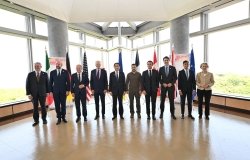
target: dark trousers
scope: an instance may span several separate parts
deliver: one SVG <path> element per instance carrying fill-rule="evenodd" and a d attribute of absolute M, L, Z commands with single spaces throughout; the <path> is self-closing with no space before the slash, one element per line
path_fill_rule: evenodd
<path fill-rule="evenodd" d="M 41 107 L 42 113 L 42 118 L 44 122 L 46 120 L 46 116 L 47 114 L 45 105 L 46 97 L 47 96 L 42 96 L 36 95 L 38 96 L 34 96 L 32 100 L 33 106 L 33 118 L 35 122 L 39 122 L 39 117 L 38 102 L 39 102 Z"/>
<path fill-rule="evenodd" d="M 81 116 L 80 101 L 82 105 L 82 113 L 83 117 L 86 117 L 87 115 L 86 100 L 86 92 L 85 94 L 81 94 L 75 95 L 75 101 L 76 111 L 77 117 L 80 117 Z"/>
<path fill-rule="evenodd" d="M 137 92 L 133 92 L 129 93 L 130 105 L 130 113 L 133 114 L 134 114 L 134 96 L 136 100 L 136 105 L 137 113 L 140 114 L 141 112 L 140 100 L 140 96 L 139 91 Z"/>
<path fill-rule="evenodd" d="M 150 92 L 152 93 L 148 93 L 145 95 L 146 103 L 146 110 L 147 116 L 150 116 L 150 99 L 151 97 L 152 109 L 152 116 L 155 117 L 156 103 L 157 92 Z"/>
<path fill-rule="evenodd" d="M 182 91 L 182 94 L 184 94 L 180 96 L 181 100 L 181 114 L 184 115 L 185 111 L 185 101 L 187 96 L 188 108 L 188 115 L 192 115 L 192 90 L 190 91 Z"/>
<path fill-rule="evenodd" d="M 99 98 L 100 96 L 102 107 L 102 115 L 105 115 L 105 95 L 102 91 L 102 93 L 96 93 L 95 91 L 94 95 L 95 103 L 96 112 L 96 116 L 99 116 Z"/>
<path fill-rule="evenodd" d="M 123 107 L 123 101 L 122 97 L 123 99 L 123 94 L 117 94 L 119 95 L 115 95 L 111 96 L 113 97 L 113 107 L 112 112 L 113 110 L 113 116 L 116 117 L 117 117 L 117 98 L 119 102 L 119 115 L 122 116 L 123 116 L 123 110 L 124 112 Z"/>
<path fill-rule="evenodd" d="M 61 93 L 53 93 L 54 103 L 55 101 L 55 107 L 57 115 L 57 118 L 60 119 L 62 118 L 63 119 L 65 118 L 66 112 L 66 95 L 65 91 L 64 93 L 59 92 Z"/>
<path fill-rule="evenodd" d="M 205 116 L 209 116 L 210 114 L 210 109 L 209 104 L 210 106 L 210 101 L 212 93 L 212 90 L 201 90 L 197 89 L 198 103 L 198 112 L 201 117 L 203 113 L 202 109 L 203 101 L 203 97 L 205 97 Z"/>
<path fill-rule="evenodd" d="M 175 87 L 173 86 L 171 87 L 163 88 L 162 86 L 161 91 L 161 100 L 160 104 L 161 114 L 163 114 L 165 106 L 165 103 L 166 93 L 168 93 L 168 95 L 170 106 L 170 111 L 171 115 L 174 115 L 175 113 L 174 98 L 174 93 Z"/>

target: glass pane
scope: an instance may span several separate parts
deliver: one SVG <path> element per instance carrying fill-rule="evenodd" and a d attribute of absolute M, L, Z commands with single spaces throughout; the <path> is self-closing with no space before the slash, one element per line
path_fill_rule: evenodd
<path fill-rule="evenodd" d="M 244 1 L 234 4 L 224 8 L 218 10 L 210 13 L 208 15 L 209 18 L 208 25 L 209 28 L 225 24 L 248 18 L 249 14 L 249 0 L 244 0 Z"/>
<path fill-rule="evenodd" d="M 71 74 L 75 73 L 76 71 L 76 66 L 77 64 L 81 64 L 82 65 L 83 63 L 81 59 L 80 52 L 80 47 L 78 47 L 70 45 L 69 48 L 69 55 L 71 70 Z"/>
<path fill-rule="evenodd" d="M 191 50 L 193 46 L 194 55 L 195 59 L 195 65 L 196 73 L 200 71 L 200 64 L 204 62 L 204 36 L 196 36 L 198 37 L 193 37 L 189 39 L 190 49 L 189 53 L 191 53 Z"/>
<path fill-rule="evenodd" d="M 113 48 L 113 44 L 112 39 L 108 41 L 108 47 L 109 49 Z"/>
<path fill-rule="evenodd" d="M 45 47 L 46 47 L 48 54 L 49 57 L 49 53 L 48 42 L 46 41 L 34 39 L 33 38 L 32 43 L 33 56 L 33 60 L 34 64 L 36 62 L 40 62 L 42 65 L 42 70 L 45 71 L 46 71 L 46 60 Z"/>
<path fill-rule="evenodd" d="M 95 37 L 94 37 L 87 35 L 86 36 L 86 45 L 91 46 L 95 46 Z"/>
<path fill-rule="evenodd" d="M 144 42 L 143 44 L 143 38 L 140 38 L 136 39 L 132 42 L 134 43 L 133 48 L 137 48 L 143 46 Z"/>
<path fill-rule="evenodd" d="M 26 33 L 26 23 L 25 16 L 11 12 L 6 10 L 0 9 L 0 26 L 7 28 L 14 29 L 14 30 L 25 31 Z"/>
<path fill-rule="evenodd" d="M 170 28 L 166 28 L 166 29 L 159 31 L 159 41 L 168 40 L 170 39 Z"/>
<path fill-rule="evenodd" d="M 158 68 L 164 65 L 163 61 L 163 57 L 168 56 L 170 57 L 171 53 L 170 47 L 170 43 L 167 43 L 160 45 L 159 50 L 160 50 L 159 57 L 157 57 L 158 59 Z M 157 53 L 157 50 L 156 51 Z"/>
<path fill-rule="evenodd" d="M 144 45 L 154 44 L 153 43 L 153 32 L 152 34 L 146 35 L 144 38 Z"/>
<path fill-rule="evenodd" d="M 82 42 L 84 41 L 80 40 L 80 33 L 78 32 L 73 31 L 69 30 L 68 31 L 68 38 L 70 42 L 80 43 L 84 43 Z"/>
<path fill-rule="evenodd" d="M 96 47 L 100 48 L 107 49 L 106 41 L 101 39 L 96 39 Z"/>
<path fill-rule="evenodd" d="M 148 48 L 147 48 L 139 50 L 138 51 L 140 63 L 140 72 L 142 72 L 147 69 L 147 61 L 151 60 L 152 61 L 153 61 L 154 47 L 150 47 Z M 134 59 L 133 62 L 135 61 Z"/>
<path fill-rule="evenodd" d="M 200 18 L 200 14 L 199 16 L 195 16 L 190 18 L 189 25 L 189 33 L 197 32 L 200 31 L 200 22 L 201 24 L 200 20 L 201 22 Z"/>
<path fill-rule="evenodd" d="M 120 46 L 119 45 L 118 37 L 117 37 L 113 39 L 113 48 Z"/>
<path fill-rule="evenodd" d="M 27 47 L 27 39 L 23 38 L 6 35 L 0 34 L 1 53 L 0 64 L 0 73 L 5 76 L 1 76 L 0 81 L 0 104 L 12 102 L 20 100 L 26 100 L 27 98 L 25 90 L 25 84 L 27 75 L 29 71 L 29 61 Z"/>
<path fill-rule="evenodd" d="M 95 69 L 96 68 L 95 66 L 95 62 L 98 60 L 102 62 L 103 65 L 102 54 L 102 52 L 98 50 L 88 49 L 86 49 L 86 53 L 88 66 L 88 72 L 90 77 L 91 70 Z M 101 67 L 103 67 L 102 65 Z"/>
<path fill-rule="evenodd" d="M 216 93 L 230 94 L 234 95 L 250 97 L 250 76 L 249 71 L 250 65 L 249 61 L 250 57 L 250 47 L 249 43 L 250 37 L 245 35 L 250 35 L 250 25 L 246 25 L 239 27 L 222 31 L 209 34 L 208 45 L 208 49 L 209 53 L 208 56 L 210 71 L 214 72 L 215 80 L 215 84 L 213 92 Z"/>
<path fill-rule="evenodd" d="M 132 41 L 128 39 L 127 40 L 127 48 L 131 49 L 132 47 Z"/>
<path fill-rule="evenodd" d="M 45 36 L 48 36 L 48 30 L 47 23 L 46 22 L 35 19 L 36 33 L 37 34 Z"/>

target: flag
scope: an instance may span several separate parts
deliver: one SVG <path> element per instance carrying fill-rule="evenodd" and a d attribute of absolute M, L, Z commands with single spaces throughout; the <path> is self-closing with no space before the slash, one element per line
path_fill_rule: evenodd
<path fill-rule="evenodd" d="M 138 48 L 137 50 L 135 60 L 135 64 L 137 68 L 138 73 L 140 71 L 140 67 L 139 69 L 140 65 L 139 67 L 140 63 L 139 59 Z"/>
<path fill-rule="evenodd" d="M 190 54 L 190 70 L 193 71 L 194 75 L 195 73 L 195 61 L 193 47 Z"/>
<path fill-rule="evenodd" d="M 45 64 L 46 65 L 45 68 L 48 75 L 49 75 L 50 64 L 48 54 L 46 48 L 45 49 L 45 57 L 46 55 L 45 60 L 46 61 Z M 49 94 L 46 98 L 46 105 L 50 106 L 51 104 L 52 106 L 53 100 L 53 96 Z"/>
<path fill-rule="evenodd" d="M 157 70 L 156 66 L 157 64 L 157 58 L 155 49 L 154 48 L 153 61 L 153 69 Z M 160 88 L 158 88 L 157 92 L 157 96 L 160 96 L 161 92 L 160 94 Z"/>
<path fill-rule="evenodd" d="M 71 81 L 71 69 L 69 55 L 67 51 L 66 56 L 66 70 L 67 70 L 70 81 Z M 67 102 L 71 103 L 73 101 L 73 97 L 71 93 L 71 91 L 67 97 Z M 71 105 L 70 103 L 69 105 Z"/>
<path fill-rule="evenodd" d="M 119 55 L 119 57 L 118 62 L 120 67 L 120 71 L 123 72 L 123 68 L 122 59 L 122 54 L 120 50 Z"/>
<path fill-rule="evenodd" d="M 175 66 L 175 54 L 174 47 L 172 47 L 171 60 L 172 67 L 173 66 Z M 176 80 L 176 83 L 174 85 L 175 88 L 174 93 L 174 98 L 178 97 L 177 96 L 177 92 L 178 80 Z"/>
<path fill-rule="evenodd" d="M 153 69 L 158 69 L 156 67 L 157 63 L 157 59 L 156 52 L 154 49 L 153 62 Z"/>
<path fill-rule="evenodd" d="M 196 76 L 195 71 L 195 61 L 193 47 L 190 54 L 190 70 L 193 71 L 193 72 Z M 196 92 L 193 92 L 192 95 L 192 100 L 194 100 L 196 95 Z"/>
<path fill-rule="evenodd" d="M 88 66 L 87 61 L 86 52 L 84 52 L 83 63 L 83 71 L 84 75 L 88 77 Z M 92 93 L 90 88 L 89 85 L 86 87 L 86 97 L 87 101 L 90 101 L 91 99 L 91 95 Z"/>

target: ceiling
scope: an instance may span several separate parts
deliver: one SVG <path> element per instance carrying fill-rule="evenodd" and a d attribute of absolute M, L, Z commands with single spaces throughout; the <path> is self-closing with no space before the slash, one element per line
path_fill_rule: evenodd
<path fill-rule="evenodd" d="M 117 22 L 122 21 L 126 22 L 139 21 L 169 21 L 173 19 L 186 14 L 203 7 L 219 0 L 11 0 L 13 3 L 32 9 L 36 11 L 59 19 L 71 23 L 98 22 Z"/>

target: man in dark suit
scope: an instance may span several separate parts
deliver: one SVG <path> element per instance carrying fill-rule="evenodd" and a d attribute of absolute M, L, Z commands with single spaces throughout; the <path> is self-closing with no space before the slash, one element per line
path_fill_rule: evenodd
<path fill-rule="evenodd" d="M 143 72 L 142 75 L 142 92 L 145 96 L 146 101 L 146 105 L 147 119 L 150 120 L 150 99 L 151 97 L 152 109 L 152 119 L 155 120 L 156 120 L 155 116 L 156 102 L 157 92 L 159 85 L 158 75 L 158 71 L 154 69 L 152 69 L 153 63 L 152 61 L 148 61 L 147 64 L 148 69 Z"/>
<path fill-rule="evenodd" d="M 119 102 L 119 114 L 121 119 L 124 119 L 123 114 L 123 100 L 122 98 L 124 94 L 126 89 L 125 78 L 124 72 L 119 71 L 120 68 L 119 63 L 115 63 L 114 65 L 115 71 L 110 73 L 109 88 L 110 94 L 112 95 L 113 101 L 113 116 L 112 120 L 116 119 L 117 117 L 117 98 Z"/>
<path fill-rule="evenodd" d="M 76 112 L 77 116 L 76 123 L 80 121 L 81 117 L 80 100 L 82 104 L 82 114 L 84 118 L 84 121 L 87 121 L 87 116 L 86 99 L 86 87 L 89 83 L 89 79 L 88 79 L 87 75 L 85 75 L 82 71 L 82 67 L 79 63 L 77 66 L 76 64 L 76 73 L 72 74 L 71 79 L 71 91 L 72 95 L 75 99 Z"/>
<path fill-rule="evenodd" d="M 65 124 L 67 121 L 65 117 L 66 113 L 66 97 L 68 96 L 70 89 L 70 82 L 68 70 L 62 69 L 62 62 L 58 61 L 56 63 L 56 69 L 50 72 L 50 87 L 51 95 L 53 92 L 54 103 L 55 101 L 55 107 L 57 115 L 58 120 L 56 124 L 59 125 L 61 122 L 61 118 Z"/>
<path fill-rule="evenodd" d="M 164 109 L 165 107 L 165 103 L 166 93 L 168 93 L 168 95 L 170 106 L 170 110 L 171 116 L 174 120 L 176 119 L 175 114 L 174 98 L 175 90 L 175 83 L 177 79 L 177 74 L 176 70 L 174 66 L 169 65 L 169 57 L 165 56 L 163 59 L 165 65 L 160 68 L 159 71 L 159 79 L 161 86 L 161 100 L 160 107 L 161 111 L 160 118 L 163 118 Z"/>
<path fill-rule="evenodd" d="M 105 119 L 105 95 L 107 91 L 108 87 L 107 72 L 103 69 L 99 68 L 101 67 L 101 63 L 100 61 L 96 61 L 96 69 L 92 70 L 91 72 L 90 85 L 92 92 L 93 95 L 94 93 L 95 104 L 96 110 L 96 114 L 95 119 L 96 121 L 99 117 L 99 97 L 100 97 L 102 105 L 102 118 Z"/>
<path fill-rule="evenodd" d="M 39 101 L 42 111 L 42 116 L 43 124 L 47 124 L 46 115 L 47 115 L 46 110 L 45 103 L 47 94 L 49 93 L 48 76 L 46 72 L 41 71 L 41 67 L 42 67 L 40 62 L 36 62 L 34 66 L 35 67 L 35 71 L 29 73 L 27 77 L 26 84 L 26 95 L 28 95 L 28 98 L 32 101 L 33 105 L 33 117 L 34 121 L 33 126 L 35 126 L 39 123 L 39 119 L 38 102 Z"/>
<path fill-rule="evenodd" d="M 195 92 L 196 88 L 195 73 L 194 75 L 193 71 L 189 70 L 189 63 L 186 59 L 184 62 L 183 60 L 183 65 L 184 69 L 180 71 L 179 70 L 178 79 L 178 88 L 181 99 L 181 111 L 182 117 L 180 118 L 184 119 L 185 104 L 185 100 L 187 96 L 188 106 L 188 117 L 192 119 L 192 120 L 196 119 L 192 116 L 192 93 Z"/>

